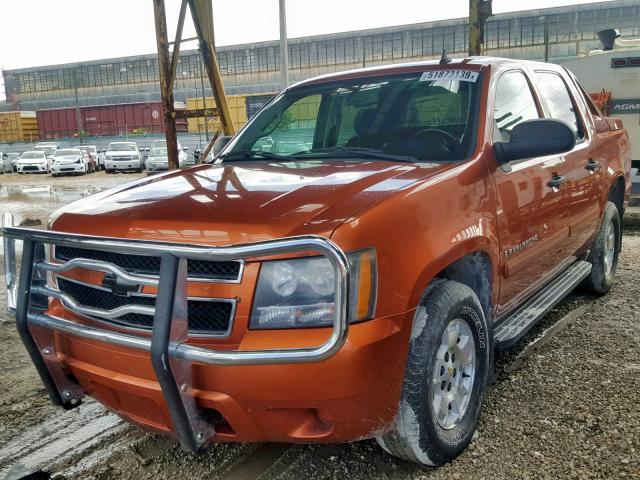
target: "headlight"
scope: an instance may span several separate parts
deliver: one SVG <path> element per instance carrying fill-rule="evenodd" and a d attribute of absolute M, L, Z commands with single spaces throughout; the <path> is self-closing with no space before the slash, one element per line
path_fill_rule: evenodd
<path fill-rule="evenodd" d="M 132 158 L 132 160 L 139 160 L 140 158 L 140 156 L 138 155 L 133 155 Z"/>
<path fill-rule="evenodd" d="M 269 329 L 331 326 L 335 309 L 335 273 L 329 260 L 323 256 L 298 259 L 263 262 L 258 281 L 252 312 L 250 326 L 254 329 Z M 372 318 L 375 300 L 376 266 L 375 250 L 369 249 L 347 255 L 349 263 L 350 280 L 349 291 L 349 320 L 353 322 Z"/>

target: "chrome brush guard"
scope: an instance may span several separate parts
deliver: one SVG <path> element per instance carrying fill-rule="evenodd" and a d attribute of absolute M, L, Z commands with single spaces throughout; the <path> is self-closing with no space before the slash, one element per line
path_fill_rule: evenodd
<path fill-rule="evenodd" d="M 4 213 L 3 224 L 4 261 L 8 310 L 15 315 L 19 333 L 53 402 L 65 408 L 73 408 L 79 404 L 83 393 L 81 387 L 67 375 L 55 349 L 54 332 L 148 352 L 174 426 L 183 449 L 196 452 L 214 436 L 215 430 L 198 412 L 191 382 L 192 363 L 215 365 L 251 365 L 320 362 L 336 354 L 345 343 L 348 333 L 347 305 L 349 277 L 347 259 L 342 250 L 329 240 L 318 236 L 302 236 L 234 246 L 215 247 L 101 237 L 14 227 L 12 215 Z M 331 336 L 318 347 L 271 350 L 215 350 L 188 344 L 187 301 L 187 260 L 194 259 L 217 261 L 244 260 L 301 252 L 314 252 L 327 257 L 335 271 L 335 307 Z M 66 307 L 74 300 L 46 283 L 47 272 L 63 272 L 77 267 L 110 274 L 129 282 L 157 287 L 156 307 L 140 307 L 139 313 L 153 316 L 151 336 L 140 336 L 95 327 L 47 314 L 49 298 L 58 298 Z M 107 262 L 78 258 L 60 264 L 47 262 L 43 251 L 51 245 L 60 245 L 128 254 L 155 255 L 161 257 L 159 277 L 155 278 L 131 274 L 118 266 Z M 23 248 L 19 279 L 16 267 L 16 240 L 22 240 Z M 100 310 L 101 315 L 118 315 L 122 312 Z M 97 312 L 86 310 L 87 315 Z"/>

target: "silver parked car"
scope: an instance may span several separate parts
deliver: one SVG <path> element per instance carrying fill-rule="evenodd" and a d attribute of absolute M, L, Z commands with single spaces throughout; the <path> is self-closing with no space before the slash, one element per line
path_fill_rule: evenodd
<path fill-rule="evenodd" d="M 149 173 L 168 170 L 168 161 L 167 148 L 163 146 L 161 147 L 156 147 L 151 149 L 148 157 L 146 161 L 146 168 Z"/>
<path fill-rule="evenodd" d="M 0 174 L 9 173 L 13 171 L 11 160 L 9 157 L 8 153 L 4 152 L 0 152 Z"/>

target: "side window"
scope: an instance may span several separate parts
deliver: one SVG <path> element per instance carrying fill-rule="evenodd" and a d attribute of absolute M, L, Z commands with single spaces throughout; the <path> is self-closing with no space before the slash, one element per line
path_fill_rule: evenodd
<path fill-rule="evenodd" d="M 494 141 L 509 141 L 511 131 L 515 126 L 524 121 L 539 118 L 538 110 L 531 90 L 526 78 L 522 72 L 518 71 L 508 72 L 501 76 L 497 84 L 494 111 L 494 120 L 495 124 L 494 137 Z"/>
<path fill-rule="evenodd" d="M 565 82 L 558 74 L 549 72 L 536 72 L 536 80 L 541 93 L 550 111 L 551 118 L 564 121 L 568 123 L 574 131 L 576 138 L 580 139 L 584 136 L 581 123 L 577 116 L 575 107 L 567 89 Z"/>

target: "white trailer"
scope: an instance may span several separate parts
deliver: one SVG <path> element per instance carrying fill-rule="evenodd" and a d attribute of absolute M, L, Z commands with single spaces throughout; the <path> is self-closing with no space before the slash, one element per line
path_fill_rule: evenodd
<path fill-rule="evenodd" d="M 610 116 L 621 118 L 631 140 L 633 167 L 640 168 L 640 41 L 625 41 L 625 45 L 631 46 L 605 51 L 599 50 L 591 52 L 586 56 L 566 61 L 562 64 L 577 76 L 578 80 L 588 93 L 597 94 L 603 91 L 611 93 L 611 99 L 609 104 Z M 616 44 L 623 43 L 618 40 Z M 637 46 L 633 45 L 637 42 Z"/>

